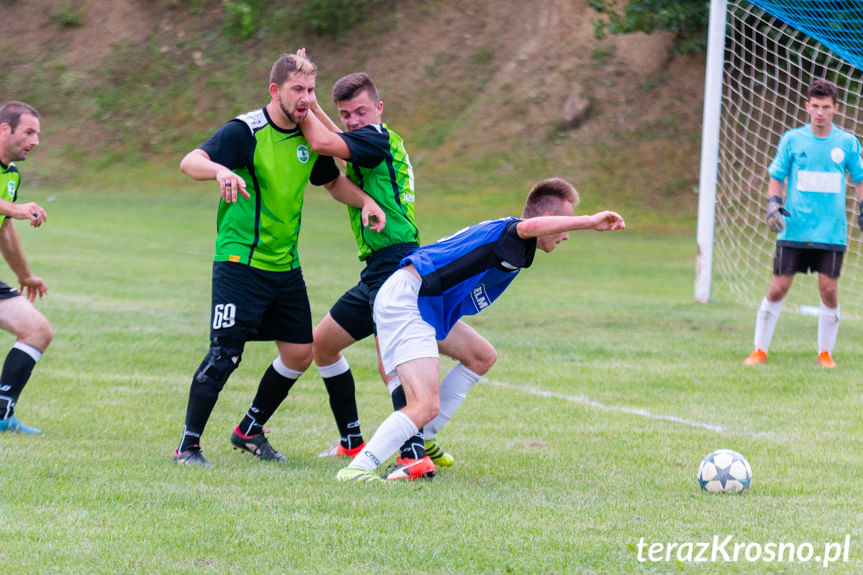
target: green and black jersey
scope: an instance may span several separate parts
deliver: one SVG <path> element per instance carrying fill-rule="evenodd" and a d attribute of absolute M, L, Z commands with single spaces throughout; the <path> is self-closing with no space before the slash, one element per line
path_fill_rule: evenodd
<path fill-rule="evenodd" d="M 13 161 L 7 166 L 0 162 L 0 188 L 0 198 L 12 202 L 16 201 L 20 184 L 20 175 Z M 12 216 L 6 216 L 7 219 Z"/>
<path fill-rule="evenodd" d="M 381 232 L 373 232 L 362 226 L 361 209 L 349 206 L 350 221 L 357 240 L 359 260 L 364 260 L 373 253 L 388 246 L 404 243 L 419 243 L 419 232 L 414 220 L 414 210 L 415 194 L 413 169 L 402 139 L 384 124 L 370 124 L 360 129 L 340 134 L 350 149 L 352 158 L 347 164 L 347 177 L 379 204 L 386 214 L 386 226 Z"/>
<path fill-rule="evenodd" d="M 217 236 L 214 262 L 239 262 L 258 269 L 273 271 L 287 271 L 300 267 L 297 247 L 304 193 L 307 184 L 323 185 L 338 177 L 339 171 L 331 157 L 319 156 L 312 151 L 299 128 L 284 131 L 273 124 L 264 108 L 239 116 L 225 124 L 200 147 L 212 160 L 229 168 L 245 180 L 250 198 L 239 197 L 237 202 L 230 203 L 220 200 L 217 223 Z"/>

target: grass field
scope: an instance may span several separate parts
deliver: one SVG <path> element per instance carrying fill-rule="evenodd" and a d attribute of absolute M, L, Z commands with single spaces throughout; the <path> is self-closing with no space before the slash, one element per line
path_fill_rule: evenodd
<path fill-rule="evenodd" d="M 432 481 L 380 486 L 338 484 L 333 477 L 344 462 L 315 457 L 337 435 L 322 383 L 312 367 L 269 423 L 271 442 L 289 457 L 288 464 L 264 464 L 231 449 L 227 437 L 247 407 L 261 374 L 276 353 L 273 344 L 252 343 L 221 396 L 202 441 L 213 469 L 180 469 L 169 458 L 180 437 L 190 378 L 206 351 L 216 194 L 212 185 L 136 171 L 109 173 L 91 187 L 25 189 L 25 197 L 45 205 L 50 222 L 38 231 L 18 225 L 33 270 L 47 280 L 52 293 L 38 305 L 53 322 L 57 336 L 21 397 L 17 411 L 23 421 L 44 428 L 44 437 L 0 436 L 0 475 L 2 479 L 0 564 L 4 573 L 709 573 L 860 573 L 863 569 L 863 450 L 859 367 L 863 362 L 861 323 L 843 322 L 835 355 L 839 367 L 826 372 L 815 365 L 815 318 L 787 314 L 780 319 L 769 365 L 745 369 L 739 363 L 750 350 L 755 311 L 728 303 L 693 304 L 694 230 L 658 232 L 639 229 L 638 215 L 628 218 L 629 230 L 617 234 L 577 233 L 553 255 L 542 255 L 492 308 L 470 321 L 498 348 L 499 361 L 439 437 L 458 462 Z M 343 209 L 318 190 L 308 192 L 300 251 L 316 322 L 340 293 L 356 281 L 360 269 Z M 694 474 L 703 455 L 725 446 L 746 454 L 755 472 L 751 491 L 738 496 L 710 496 L 699 490 Z M 388 396 L 377 379 L 372 342 L 362 342 L 347 352 L 357 378 L 361 414 L 367 438 L 391 408 Z M 516 202 L 465 208 L 429 197 L 420 210 L 425 243 L 484 217 L 517 214 Z M 731 537 L 751 553 L 786 541 L 799 551 L 793 561 L 747 561 L 742 550 L 737 559 L 696 562 L 699 544 Z M 649 560 L 650 544 L 693 545 L 692 560 L 664 560 Z M 848 560 L 816 565 L 828 542 L 847 543 Z M 2 334 L 0 350 L 12 344 L 12 337 Z M 809 281 L 795 288 L 816 293 Z"/>

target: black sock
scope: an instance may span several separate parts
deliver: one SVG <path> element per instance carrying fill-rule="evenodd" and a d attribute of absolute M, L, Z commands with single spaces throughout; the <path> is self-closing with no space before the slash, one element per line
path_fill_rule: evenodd
<path fill-rule="evenodd" d="M 415 435 L 406 440 L 400 449 L 400 455 L 403 458 L 416 459 L 421 459 L 426 456 L 424 445 L 424 436 L 421 428 Z M 406 406 L 406 397 L 402 386 L 400 384 L 391 394 L 394 410 L 399 410 Z"/>
<path fill-rule="evenodd" d="M 255 398 L 239 426 L 240 432 L 246 435 L 254 435 L 263 432 L 263 426 L 269 419 L 287 396 L 291 388 L 297 380 L 280 375 L 271 364 L 261 379 Z"/>
<path fill-rule="evenodd" d="M 29 379 L 36 361 L 27 353 L 13 346 L 6 358 L 0 376 L 0 419 L 4 419 L 12 416 L 14 412 L 14 406 L 24 387 Z"/>
<path fill-rule="evenodd" d="M 340 434 L 342 446 L 348 449 L 352 449 L 361 445 L 363 441 L 355 395 L 355 383 L 350 369 L 342 373 L 331 377 L 323 378 L 329 397 L 330 406 Z"/>
<path fill-rule="evenodd" d="M 177 451 L 182 452 L 193 446 L 200 447 L 200 439 L 210 415 L 218 399 L 219 390 L 207 384 L 200 382 L 195 378 L 192 383 L 189 396 L 183 437 Z"/>

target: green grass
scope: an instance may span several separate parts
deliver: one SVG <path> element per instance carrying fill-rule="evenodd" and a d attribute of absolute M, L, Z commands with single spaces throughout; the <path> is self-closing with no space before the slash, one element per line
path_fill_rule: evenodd
<path fill-rule="evenodd" d="M 43 203 L 50 222 L 38 231 L 18 225 L 33 270 L 47 280 L 51 294 L 38 304 L 55 326 L 56 339 L 36 369 L 17 407 L 22 420 L 45 429 L 45 437 L 1 436 L 0 562 L 7 573 L 478 573 L 856 573 L 863 571 L 861 485 L 861 324 L 843 322 L 833 372 L 815 366 L 815 319 L 786 313 L 779 323 L 769 365 L 750 369 L 739 365 L 750 349 L 755 311 L 730 304 L 693 304 L 694 234 L 659 234 L 634 224 L 619 234 L 576 233 L 552 255 L 541 254 L 495 306 L 469 321 L 497 347 L 500 360 L 439 437 L 458 462 L 430 482 L 381 486 L 338 484 L 333 477 L 343 463 L 315 457 L 337 435 L 324 390 L 314 368 L 304 376 L 269 424 L 273 444 L 290 458 L 286 465 L 267 465 L 230 449 L 228 434 L 244 412 L 275 349 L 269 343 L 249 343 L 241 366 L 224 389 L 202 441 L 214 469 L 178 469 L 169 459 L 181 433 L 190 378 L 206 351 L 211 259 L 215 227 L 215 187 L 186 181 L 170 166 L 155 174 L 145 169 L 109 170 L 97 184 L 26 190 L 26 199 Z M 316 322 L 360 271 L 344 210 L 317 188 L 307 194 L 301 253 Z M 813 543 L 817 555 L 826 543 L 851 537 L 850 561 L 823 569 L 810 563 L 637 562 L 637 542 L 703 542 L 729 535 L 736 541 Z M 694 474 L 703 455 L 725 446 L 746 454 L 755 472 L 752 490 L 739 496 L 710 496 L 699 491 Z M 425 242 L 477 220 L 516 213 L 518 203 L 505 201 L 499 209 L 475 201 L 462 210 L 453 202 L 431 198 L 420 210 Z M 391 408 L 376 374 L 373 344 L 364 341 L 346 352 L 358 379 L 360 410 L 367 438 Z M 658 416 L 724 426 L 720 433 Z M 12 344 L 11 336 L 1 335 L 0 350 Z"/>

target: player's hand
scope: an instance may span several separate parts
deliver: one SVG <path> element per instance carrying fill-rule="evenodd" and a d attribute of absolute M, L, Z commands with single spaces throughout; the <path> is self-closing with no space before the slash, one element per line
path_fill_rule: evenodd
<path fill-rule="evenodd" d="M 790 213 L 782 206 L 782 198 L 778 196 L 771 196 L 768 202 L 768 206 L 766 212 L 766 221 L 770 230 L 776 233 L 781 232 L 785 226 L 784 216 L 790 216 Z"/>
<path fill-rule="evenodd" d="M 615 212 L 611 211 L 603 211 L 593 215 L 594 223 L 593 229 L 599 231 L 612 231 L 625 229 L 625 222 L 622 216 Z"/>
<path fill-rule="evenodd" d="M 47 220 L 47 215 L 44 209 L 37 204 L 32 202 L 19 204 L 14 204 L 14 210 L 11 216 L 16 219 L 29 220 L 32 227 L 38 227 Z"/>
<path fill-rule="evenodd" d="M 230 170 L 225 169 L 218 172 L 216 179 L 220 187 L 220 196 L 228 203 L 233 203 L 237 201 L 239 193 L 246 198 L 250 198 L 250 194 L 246 190 L 246 184 L 245 180 Z"/>
<path fill-rule="evenodd" d="M 384 212 L 375 201 L 369 198 L 363 203 L 361 210 L 361 217 L 363 226 L 368 228 L 373 231 L 378 232 L 382 231 L 386 224 L 386 217 Z"/>
<path fill-rule="evenodd" d="M 48 294 L 48 288 L 42 278 L 32 275 L 25 278 L 19 278 L 19 290 L 25 298 L 31 302 L 35 301 L 37 297 L 41 298 Z"/>
<path fill-rule="evenodd" d="M 862 231 L 863 231 L 863 202 L 861 202 L 859 206 L 860 213 L 859 214 L 857 220 L 858 224 L 858 228 Z"/>

